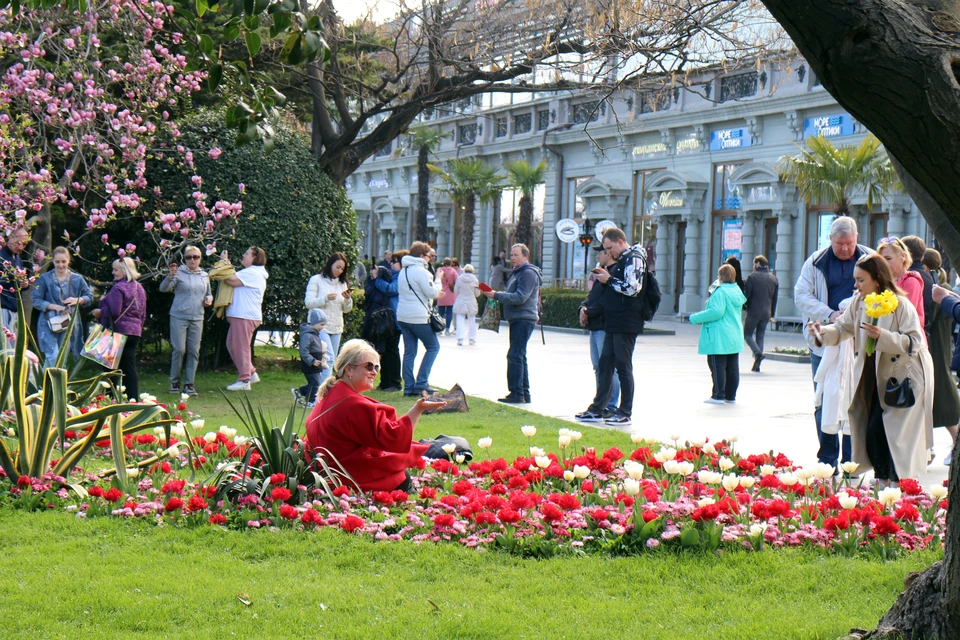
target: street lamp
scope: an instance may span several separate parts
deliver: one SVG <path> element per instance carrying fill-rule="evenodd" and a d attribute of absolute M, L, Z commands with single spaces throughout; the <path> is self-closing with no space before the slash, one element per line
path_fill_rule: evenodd
<path fill-rule="evenodd" d="M 593 240 L 593 236 L 590 232 L 590 228 L 588 220 L 584 220 L 584 232 L 579 235 L 579 241 L 584 251 L 584 279 L 586 280 L 589 269 L 589 264 L 588 260 L 589 250 Z"/>

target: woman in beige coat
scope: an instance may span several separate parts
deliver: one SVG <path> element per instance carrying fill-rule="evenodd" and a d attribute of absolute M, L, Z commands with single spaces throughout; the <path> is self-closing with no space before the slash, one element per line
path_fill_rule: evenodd
<path fill-rule="evenodd" d="M 932 442 L 933 375 L 931 358 L 927 348 L 922 325 L 914 307 L 895 284 L 886 261 L 876 253 L 860 258 L 854 271 L 856 293 L 851 303 L 834 324 L 822 327 L 816 321 L 808 325 L 815 336 L 819 333 L 818 345 L 835 345 L 846 339 L 852 339 L 854 350 L 854 392 L 849 411 L 853 460 L 858 463 L 860 472 L 873 469 L 877 479 L 885 482 L 898 482 L 900 478 L 917 478 L 926 472 L 927 452 Z M 880 293 L 888 289 L 897 294 L 898 306 L 894 312 L 880 319 L 875 327 L 865 312 L 864 298 L 871 293 Z M 889 407 L 884 399 L 887 383 L 892 377 L 900 381 L 908 376 L 916 400 L 913 406 L 904 408 Z M 876 352 L 868 357 L 865 349 L 868 337 L 876 338 Z"/>

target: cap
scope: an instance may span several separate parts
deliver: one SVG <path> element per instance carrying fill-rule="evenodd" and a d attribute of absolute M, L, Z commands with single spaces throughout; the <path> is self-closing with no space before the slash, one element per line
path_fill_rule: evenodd
<path fill-rule="evenodd" d="M 324 312 L 320 309 L 309 309 L 307 316 L 307 325 L 325 324 L 327 322 L 327 318 Z"/>

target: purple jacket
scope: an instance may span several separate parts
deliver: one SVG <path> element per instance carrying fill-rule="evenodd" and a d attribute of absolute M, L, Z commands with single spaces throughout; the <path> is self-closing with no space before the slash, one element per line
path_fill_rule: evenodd
<path fill-rule="evenodd" d="M 104 326 L 124 335 L 140 337 L 146 314 L 146 292 L 138 282 L 122 280 L 114 283 L 112 287 L 99 303 L 99 308 L 101 312 L 100 323 Z"/>

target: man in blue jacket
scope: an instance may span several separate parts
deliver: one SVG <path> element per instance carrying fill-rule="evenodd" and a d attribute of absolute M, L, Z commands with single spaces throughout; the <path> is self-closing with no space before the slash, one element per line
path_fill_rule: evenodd
<path fill-rule="evenodd" d="M 934 284 L 931 291 L 931 299 L 933 303 L 939 304 L 946 315 L 950 317 L 956 322 L 960 322 L 960 297 L 946 288 Z M 948 466 L 951 464 L 958 434 L 958 426 L 953 425 L 946 427 L 951 436 L 954 446 L 944 459 L 943 463 Z M 951 370 L 956 371 L 960 371 L 960 337 L 958 337 L 951 363 Z"/>
<path fill-rule="evenodd" d="M 0 250 L 0 268 L 3 272 L 0 276 L 0 285 L 2 289 L 0 296 L 0 307 L 2 307 L 2 322 L 3 326 L 16 333 L 18 313 L 18 297 L 15 290 L 21 289 L 21 285 L 14 276 L 14 271 L 24 267 L 21 254 L 29 242 L 29 236 L 25 228 L 19 227 L 12 231 L 8 237 L 5 245 Z"/>
<path fill-rule="evenodd" d="M 496 292 L 492 291 L 484 292 L 487 297 L 501 301 L 504 318 L 509 322 L 509 347 L 507 357 L 507 378 L 509 394 L 498 401 L 503 403 L 518 404 L 530 402 L 530 391 L 526 352 L 527 344 L 539 318 L 538 304 L 542 275 L 539 269 L 529 262 L 530 252 L 526 245 L 516 244 L 511 248 L 510 257 L 513 271 L 504 291 Z"/>

